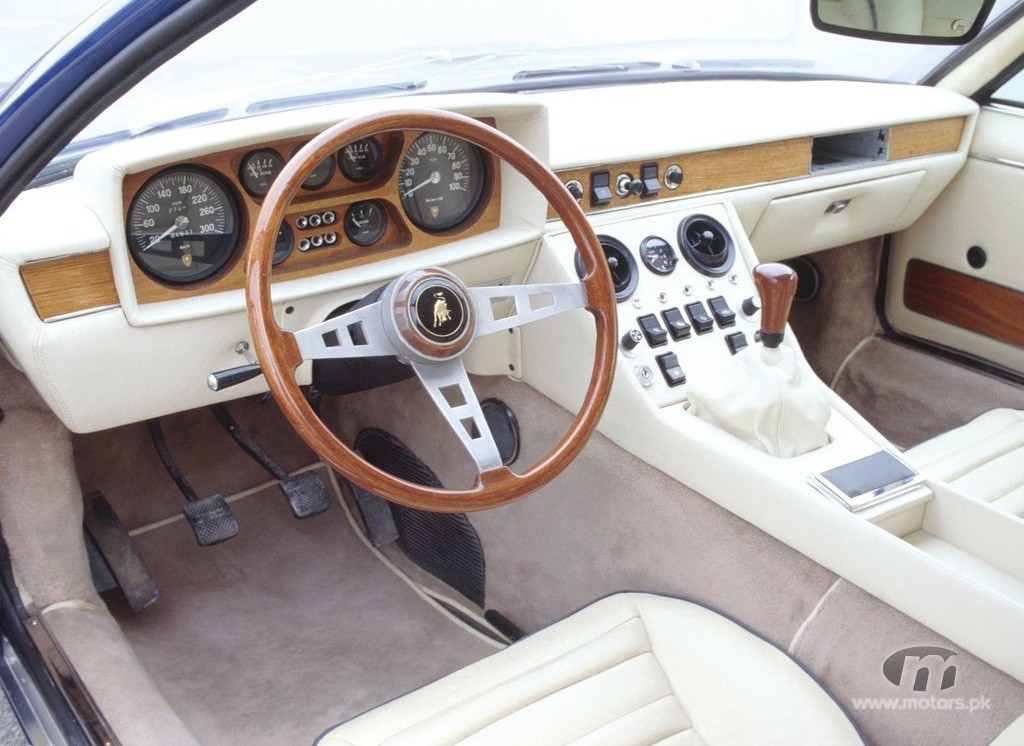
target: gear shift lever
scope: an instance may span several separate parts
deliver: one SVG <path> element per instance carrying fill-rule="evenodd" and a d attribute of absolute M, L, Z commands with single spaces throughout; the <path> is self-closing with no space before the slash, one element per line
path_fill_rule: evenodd
<path fill-rule="evenodd" d="M 797 285 L 796 273 L 786 265 L 769 263 L 755 266 L 754 279 L 761 298 L 761 346 L 753 346 L 741 351 L 716 368 L 692 376 L 687 392 L 692 414 L 773 456 L 787 458 L 818 449 L 829 441 L 826 429 L 831 410 L 819 383 L 801 361 L 798 351 L 782 344 L 786 325 Z"/>
<path fill-rule="evenodd" d="M 758 264 L 753 271 L 755 283 L 760 294 L 762 306 L 761 319 L 761 340 L 764 346 L 770 348 L 777 348 L 783 341 L 785 328 L 797 286 L 797 276 L 794 270 L 785 265 L 776 263 Z"/>

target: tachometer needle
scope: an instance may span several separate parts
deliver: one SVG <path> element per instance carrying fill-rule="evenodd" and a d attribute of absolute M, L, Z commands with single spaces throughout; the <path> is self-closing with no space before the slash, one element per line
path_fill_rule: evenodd
<path fill-rule="evenodd" d="M 404 197 L 407 198 L 421 188 L 429 184 L 438 184 L 441 178 L 441 175 L 439 171 L 435 171 L 429 177 L 419 184 L 409 190 L 405 193 Z"/>
<path fill-rule="evenodd" d="M 143 253 L 161 241 L 169 235 L 177 231 L 186 229 L 189 225 L 189 220 L 185 215 L 180 215 L 175 218 L 174 224 L 162 233 L 151 240 L 146 246 L 142 248 Z"/>

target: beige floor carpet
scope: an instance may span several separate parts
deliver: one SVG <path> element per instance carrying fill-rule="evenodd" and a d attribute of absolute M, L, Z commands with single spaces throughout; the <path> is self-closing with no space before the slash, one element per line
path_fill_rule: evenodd
<path fill-rule="evenodd" d="M 153 606 L 136 615 L 108 600 L 128 639 L 169 700 L 202 743 L 226 746 L 232 744 L 310 744 L 324 729 L 492 653 L 493 648 L 448 620 L 387 569 L 354 535 L 339 504 L 317 517 L 296 521 L 276 486 L 231 503 L 240 527 L 239 536 L 215 547 L 199 548 L 185 520 L 177 520 L 136 536 L 137 545 L 159 586 L 161 597 Z"/>

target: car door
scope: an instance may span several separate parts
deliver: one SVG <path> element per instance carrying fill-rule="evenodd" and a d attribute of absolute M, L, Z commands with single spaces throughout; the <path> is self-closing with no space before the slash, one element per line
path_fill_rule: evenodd
<path fill-rule="evenodd" d="M 884 302 L 886 318 L 895 332 L 994 366 L 1018 379 L 1024 377 L 1024 72 L 1019 72 L 990 94 L 975 96 L 983 103 L 966 164 L 951 184 L 914 225 L 891 239 Z"/>

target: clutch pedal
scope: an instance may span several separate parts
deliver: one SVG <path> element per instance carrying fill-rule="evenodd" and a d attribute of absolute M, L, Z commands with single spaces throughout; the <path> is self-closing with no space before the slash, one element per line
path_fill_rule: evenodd
<path fill-rule="evenodd" d="M 217 494 L 200 499 L 175 463 L 166 442 L 158 418 L 147 421 L 148 431 L 163 465 L 174 482 L 187 500 L 183 512 L 201 546 L 210 546 L 234 537 L 238 534 L 239 528 L 230 508 L 222 496 Z"/>
<path fill-rule="evenodd" d="M 240 426 L 223 404 L 216 404 L 209 407 L 214 416 L 226 431 L 246 453 L 280 483 L 280 487 L 290 506 L 295 517 L 300 519 L 318 515 L 331 507 L 330 491 L 320 475 L 310 471 L 291 476 L 285 471 L 260 447 L 246 430 Z"/>

